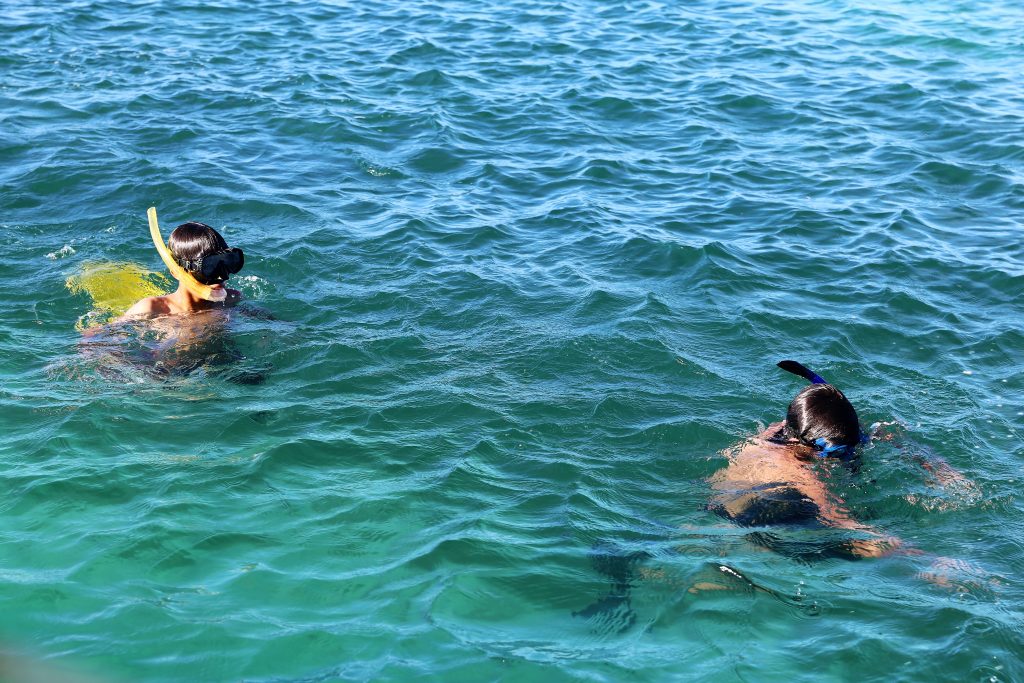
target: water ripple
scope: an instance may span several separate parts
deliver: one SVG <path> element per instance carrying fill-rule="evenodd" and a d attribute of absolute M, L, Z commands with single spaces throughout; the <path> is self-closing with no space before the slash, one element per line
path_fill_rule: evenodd
<path fill-rule="evenodd" d="M 786 1 L 769 5 L 706 0 L 687 6 L 648 2 L 365 3 L 15 2 L 4 7 L 0 64 L 0 276 L 0 378 L 3 580 L 1 636 L 133 680 L 631 679 L 730 678 L 840 676 L 855 666 L 864 678 L 1021 678 L 1017 575 L 1024 564 L 1018 507 L 1024 249 L 1018 239 L 1024 187 L 1018 8 L 1007 2 L 970 6 Z M 798 561 L 762 551 L 705 509 L 708 477 L 725 462 L 721 452 L 779 416 L 796 387 L 772 368 L 778 357 L 797 357 L 843 386 L 866 421 L 902 420 L 903 441 L 865 448 L 861 473 L 831 482 L 857 515 L 929 554 L 858 563 Z M 74 327 L 91 303 L 63 285 L 88 262 L 156 263 L 141 213 L 155 203 L 166 225 L 203 219 L 246 250 L 246 271 L 233 280 L 250 301 L 219 333 L 168 349 L 158 334 L 130 328 L 81 345 Z M 969 476 L 971 485 L 941 486 L 915 463 L 940 457 Z M 780 541 L 820 555 L 828 540 L 796 534 Z"/>

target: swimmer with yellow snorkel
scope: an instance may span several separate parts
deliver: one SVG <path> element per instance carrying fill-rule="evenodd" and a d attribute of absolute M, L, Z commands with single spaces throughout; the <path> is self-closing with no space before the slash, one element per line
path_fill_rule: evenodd
<path fill-rule="evenodd" d="M 213 228 L 202 223 L 190 222 L 178 226 L 170 235 L 166 246 L 161 236 L 155 209 L 151 207 L 147 213 L 151 235 L 161 257 L 171 274 L 179 283 L 177 290 L 171 294 L 144 298 L 129 308 L 118 320 L 149 318 L 170 315 L 184 315 L 208 310 L 233 306 L 242 298 L 238 290 L 225 288 L 224 284 L 232 274 L 238 273 L 244 265 L 244 255 L 241 249 L 229 248 L 223 237 Z"/>
<path fill-rule="evenodd" d="M 266 379 L 267 368 L 233 367 L 246 358 L 230 337 L 227 326 L 232 316 L 223 314 L 224 309 L 233 308 L 242 298 L 241 292 L 224 286 L 229 277 L 242 269 L 245 259 L 241 249 L 229 248 L 225 240 L 215 229 L 202 223 L 190 222 L 177 226 L 165 245 L 160 232 L 155 209 L 150 207 L 148 214 L 150 233 L 156 248 L 169 271 L 180 285 L 170 294 L 142 298 L 110 324 L 85 328 L 80 349 L 83 354 L 100 360 L 100 364 L 105 370 L 113 359 L 113 372 L 137 369 L 159 378 L 187 376 L 198 370 L 241 384 L 260 384 Z M 239 308 L 239 312 L 255 318 L 270 320 L 276 319 L 266 311 Z M 140 327 L 146 330 L 128 347 L 122 346 Z"/>

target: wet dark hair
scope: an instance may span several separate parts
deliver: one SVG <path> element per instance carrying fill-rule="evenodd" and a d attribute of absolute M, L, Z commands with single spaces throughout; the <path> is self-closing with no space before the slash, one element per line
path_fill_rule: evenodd
<path fill-rule="evenodd" d="M 186 260 L 200 259 L 212 253 L 228 249 L 228 245 L 222 236 L 211 226 L 197 222 L 186 222 L 176 227 L 168 237 L 167 246 L 174 258 L 179 264 Z"/>
<path fill-rule="evenodd" d="M 856 446 L 860 441 L 860 427 L 857 414 L 853 406 L 841 391 L 829 384 L 813 384 L 802 389 L 792 401 L 787 411 L 786 426 L 787 435 L 809 445 L 814 445 L 816 439 L 823 438 L 831 445 Z"/>

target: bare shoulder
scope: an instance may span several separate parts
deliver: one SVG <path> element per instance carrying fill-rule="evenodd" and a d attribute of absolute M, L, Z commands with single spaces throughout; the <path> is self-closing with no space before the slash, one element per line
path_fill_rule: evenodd
<path fill-rule="evenodd" d="M 779 421 L 781 422 L 772 423 L 754 438 L 760 440 L 768 440 L 778 436 L 785 426 L 785 421 Z"/>
<path fill-rule="evenodd" d="M 143 318 L 154 317 L 160 315 L 167 314 L 170 310 L 165 297 L 161 296 L 143 298 L 127 310 L 118 320 L 123 320 L 135 318 Z"/>

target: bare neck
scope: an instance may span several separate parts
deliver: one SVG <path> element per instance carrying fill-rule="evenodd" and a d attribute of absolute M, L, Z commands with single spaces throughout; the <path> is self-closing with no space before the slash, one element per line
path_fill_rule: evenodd
<path fill-rule="evenodd" d="M 210 309 L 217 306 L 216 302 L 211 302 L 196 296 L 187 288 L 185 284 L 179 282 L 179 286 L 177 290 L 166 297 L 170 300 L 174 308 L 178 309 L 183 313 L 192 313 Z"/>

